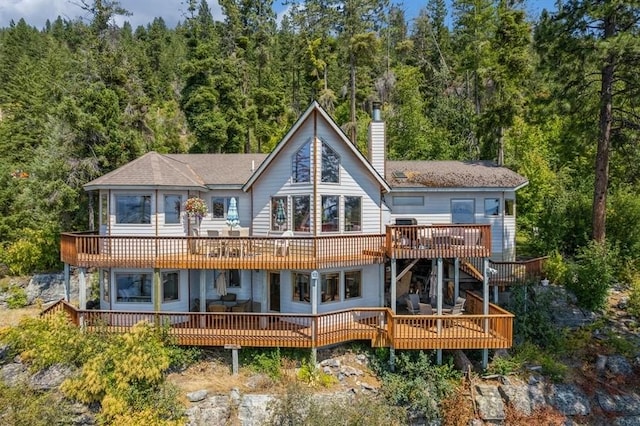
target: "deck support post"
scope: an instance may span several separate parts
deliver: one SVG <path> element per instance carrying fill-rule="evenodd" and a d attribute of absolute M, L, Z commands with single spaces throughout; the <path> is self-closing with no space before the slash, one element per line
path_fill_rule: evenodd
<path fill-rule="evenodd" d="M 317 341 L 318 325 L 317 323 L 318 319 L 317 315 L 318 311 L 318 284 L 319 274 L 317 270 L 313 270 L 311 273 L 311 292 L 310 296 L 311 298 L 312 316 L 313 314 L 312 323 L 312 338 L 311 357 L 311 361 L 315 367 L 317 359 L 317 346 L 316 348 Z"/>
<path fill-rule="evenodd" d="M 483 328 L 485 333 L 488 337 L 489 331 L 489 321 L 488 317 L 489 313 L 489 279 L 488 275 L 489 269 L 489 259 L 485 257 L 483 260 L 483 315 L 485 316 Z M 482 354 L 482 364 L 483 368 L 486 368 L 488 364 L 488 348 L 484 348 Z"/>
<path fill-rule="evenodd" d="M 442 323 L 443 297 L 443 260 L 440 256 L 436 260 L 437 275 L 436 276 L 437 280 L 436 298 L 436 302 L 437 306 L 436 309 L 438 317 L 437 324 L 437 331 L 439 335 L 442 330 Z"/>
<path fill-rule="evenodd" d="M 437 365 L 442 365 L 443 360 L 442 353 L 442 349 L 437 349 L 436 352 L 436 361 Z"/>
<path fill-rule="evenodd" d="M 153 298 L 153 306 L 155 311 L 158 312 L 161 310 L 161 275 L 159 269 L 154 269 L 153 274 L 153 283 L 154 287 Z"/>
<path fill-rule="evenodd" d="M 391 271 L 390 302 L 390 308 L 395 315 L 396 312 L 396 297 L 397 299 L 396 290 L 396 284 L 397 271 L 396 258 L 392 256 L 391 261 Z"/>
<path fill-rule="evenodd" d="M 459 292 L 460 270 L 460 258 L 456 257 L 455 259 L 454 257 L 454 288 L 453 303 L 455 304 L 456 299 L 459 297 Z"/>
<path fill-rule="evenodd" d="M 66 302 L 70 302 L 70 266 L 68 263 L 64 263 L 64 282 L 65 300 Z"/>
<path fill-rule="evenodd" d="M 395 349 L 392 345 L 390 348 L 390 353 L 389 363 L 390 371 L 395 372 Z"/>
<path fill-rule="evenodd" d="M 87 291 L 86 272 L 86 268 L 79 268 L 79 310 L 86 310 L 87 300 Z"/>
<path fill-rule="evenodd" d="M 238 375 L 239 369 L 239 352 L 238 352 L 241 347 L 240 345 L 236 345 L 231 344 L 223 346 L 226 349 L 230 349 L 232 352 L 232 375 Z"/>

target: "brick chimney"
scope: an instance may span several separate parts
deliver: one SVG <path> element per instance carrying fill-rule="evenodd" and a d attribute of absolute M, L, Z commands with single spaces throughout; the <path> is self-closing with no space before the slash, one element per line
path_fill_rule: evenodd
<path fill-rule="evenodd" d="M 368 142 L 368 159 L 372 165 L 383 178 L 385 178 L 386 146 L 386 136 L 385 125 L 381 117 L 381 106 L 380 102 L 373 102 L 372 113 L 372 120 L 369 125 Z"/>

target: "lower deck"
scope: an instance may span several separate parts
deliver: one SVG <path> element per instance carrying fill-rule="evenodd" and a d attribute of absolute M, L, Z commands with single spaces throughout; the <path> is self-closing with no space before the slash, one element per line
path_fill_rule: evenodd
<path fill-rule="evenodd" d="M 488 316 L 477 312 L 482 309 L 482 299 L 472 293 L 467 293 L 468 311 L 462 315 L 399 315 L 387 308 L 357 308 L 321 314 L 249 313 L 136 312 L 79 310 L 65 302 L 59 302 L 42 313 L 46 315 L 62 310 L 66 312 L 74 323 L 88 330 L 115 333 L 124 333 L 141 321 L 168 327 L 168 331 L 180 345 L 203 346 L 228 346 L 317 348 L 352 341 L 369 341 L 372 347 L 393 347 L 399 349 L 467 349 L 508 348 L 512 346 L 513 330 L 513 315 L 499 307 L 491 304 Z"/>

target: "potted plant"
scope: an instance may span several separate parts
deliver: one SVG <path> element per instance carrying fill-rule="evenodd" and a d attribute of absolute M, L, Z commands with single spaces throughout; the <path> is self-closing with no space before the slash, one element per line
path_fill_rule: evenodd
<path fill-rule="evenodd" d="M 201 220 L 207 215 L 208 211 L 208 206 L 204 200 L 198 197 L 189 197 L 185 203 L 185 210 L 188 217 L 194 219 L 198 230 L 200 226 Z"/>

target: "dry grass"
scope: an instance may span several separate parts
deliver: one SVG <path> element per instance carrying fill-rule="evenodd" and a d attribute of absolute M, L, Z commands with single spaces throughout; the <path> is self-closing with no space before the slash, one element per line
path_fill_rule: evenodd
<path fill-rule="evenodd" d="M 544 408 L 539 408 L 532 411 L 531 415 L 528 416 L 517 410 L 512 405 L 507 405 L 506 410 L 506 415 L 505 424 L 512 426 L 527 426 L 534 425 L 557 426 L 563 426 L 567 420 L 565 416 L 555 409 L 549 406 L 545 406 Z"/>
<path fill-rule="evenodd" d="M 40 308 L 36 305 L 32 305 L 24 308 L 14 309 L 6 309 L 0 308 L 0 324 L 3 326 L 14 326 L 18 325 L 21 320 L 25 318 L 34 317 L 38 316 L 40 312 Z"/>

